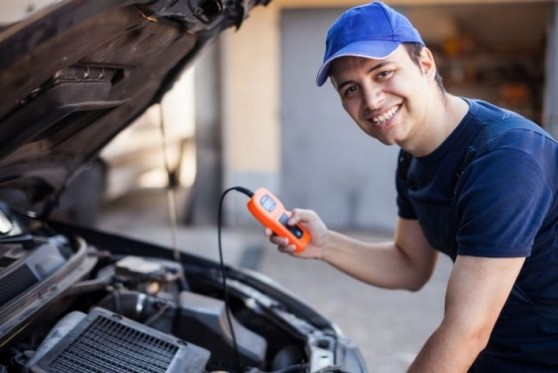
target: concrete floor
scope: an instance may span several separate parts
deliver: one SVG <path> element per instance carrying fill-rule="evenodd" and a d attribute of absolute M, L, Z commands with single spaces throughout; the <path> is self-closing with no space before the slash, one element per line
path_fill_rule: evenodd
<path fill-rule="evenodd" d="M 418 293 L 378 289 L 357 281 L 325 264 L 317 261 L 296 259 L 277 252 L 267 240 L 260 228 L 256 226 L 252 229 L 224 229 L 222 239 L 224 259 L 227 263 L 258 270 L 295 294 L 301 299 L 338 325 L 341 329 L 362 351 L 370 372 L 396 373 L 404 372 L 424 342 L 440 322 L 442 317 L 445 286 L 451 266 L 449 259 L 442 258 L 429 284 Z M 158 191 L 146 191 L 130 195 L 103 207 L 98 224 L 98 228 L 148 241 L 171 246 L 176 242 L 179 248 L 213 259 L 218 259 L 217 227 L 192 228 L 179 225 L 175 232 L 170 228 L 165 193 Z M 386 238 L 380 235 L 357 233 L 362 238 L 368 240 L 378 240 Z"/>

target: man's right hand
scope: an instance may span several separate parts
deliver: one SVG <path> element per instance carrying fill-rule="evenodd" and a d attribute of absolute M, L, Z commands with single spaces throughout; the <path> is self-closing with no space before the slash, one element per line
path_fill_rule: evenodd
<path fill-rule="evenodd" d="M 295 246 L 288 244 L 288 238 L 274 235 L 270 228 L 265 228 L 265 234 L 270 238 L 270 242 L 277 245 L 279 251 L 298 257 L 310 259 L 323 259 L 326 245 L 328 241 L 328 228 L 315 211 L 303 209 L 293 209 L 287 223 L 289 225 L 301 224 L 308 230 L 312 238 L 309 244 L 304 250 L 295 253 Z"/>

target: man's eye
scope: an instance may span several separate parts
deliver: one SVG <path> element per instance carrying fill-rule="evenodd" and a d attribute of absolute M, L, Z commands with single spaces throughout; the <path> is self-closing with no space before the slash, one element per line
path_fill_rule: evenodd
<path fill-rule="evenodd" d="M 343 90 L 342 95 L 345 96 L 349 96 L 358 90 L 357 86 L 350 86 Z"/>
<path fill-rule="evenodd" d="M 393 70 L 386 70 L 379 72 L 377 75 L 377 79 L 381 80 L 389 78 L 393 73 Z"/>

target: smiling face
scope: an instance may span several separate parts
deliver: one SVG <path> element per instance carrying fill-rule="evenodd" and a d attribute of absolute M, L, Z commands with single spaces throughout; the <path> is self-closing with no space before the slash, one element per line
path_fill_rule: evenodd
<path fill-rule="evenodd" d="M 332 62 L 331 75 L 333 84 L 340 96 L 343 107 L 364 132 L 385 144 L 396 144 L 414 153 L 429 152 L 435 138 L 436 126 L 440 125 L 444 110 L 444 94 L 435 80 L 436 67 L 429 49 L 423 48 L 417 65 L 411 59 L 404 46 L 400 46 L 386 59 L 378 60 L 356 57 L 341 57 Z"/>

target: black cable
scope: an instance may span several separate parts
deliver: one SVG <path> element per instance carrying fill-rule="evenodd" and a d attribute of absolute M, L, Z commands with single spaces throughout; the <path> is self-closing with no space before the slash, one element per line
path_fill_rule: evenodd
<path fill-rule="evenodd" d="M 218 215 L 218 245 L 220 264 L 222 275 L 222 281 L 226 311 L 226 315 L 233 342 L 233 347 L 235 354 L 239 371 L 241 371 L 241 364 L 240 355 L 234 330 L 231 320 L 228 291 L 226 280 L 226 272 L 224 264 L 222 245 L 221 237 L 222 217 L 223 202 L 225 197 L 229 192 L 234 190 L 242 193 L 252 198 L 253 192 L 243 187 L 236 186 L 227 189 L 222 193 L 219 204 Z"/>
<path fill-rule="evenodd" d="M 244 194 L 250 198 L 253 196 L 254 192 L 246 188 L 238 186 L 237 186 L 227 189 L 223 194 L 223 198 L 224 196 L 224 194 L 228 193 L 229 191 L 234 190 L 238 191 Z"/>

